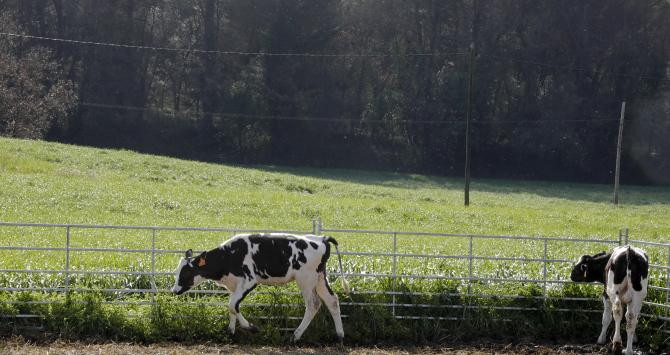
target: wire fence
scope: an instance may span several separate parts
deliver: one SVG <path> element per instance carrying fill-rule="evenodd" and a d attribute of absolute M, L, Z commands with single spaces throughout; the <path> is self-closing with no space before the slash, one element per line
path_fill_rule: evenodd
<path fill-rule="evenodd" d="M 642 316 L 662 323 L 665 330 L 670 324 L 670 244 L 630 239 L 626 230 L 611 238 L 588 239 L 583 238 L 487 235 L 389 231 L 324 228 L 320 220 L 313 222 L 311 230 L 291 231 L 232 228 L 210 228 L 20 223 L 0 223 L 0 292 L 10 293 L 33 292 L 52 294 L 98 292 L 114 296 L 106 299 L 104 303 L 122 305 L 155 305 L 155 294 L 169 293 L 174 280 L 173 269 L 184 249 L 210 249 L 236 233 L 262 233 L 281 232 L 303 234 L 331 235 L 338 240 L 344 263 L 344 273 L 353 286 L 352 297 L 341 299 L 343 318 L 347 318 L 347 309 L 370 306 L 385 307 L 395 319 L 438 320 L 467 319 L 466 311 L 480 308 L 517 314 L 525 312 L 547 311 L 546 302 L 561 301 L 561 306 L 549 308 L 551 312 L 585 313 L 598 322 L 603 307 L 597 296 L 603 289 L 598 285 L 583 285 L 590 293 L 573 296 L 565 293 L 564 286 L 572 284 L 569 278 L 571 267 L 581 254 L 593 253 L 627 243 L 646 249 L 650 257 L 650 295 L 644 303 Z M 226 306 L 227 301 L 213 296 L 224 296 L 229 292 L 211 285 L 204 285 L 190 292 L 204 296 L 197 301 L 199 305 Z M 283 307 L 304 308 L 297 288 L 258 289 L 254 294 L 275 293 L 294 298 Z M 57 297 L 37 301 L 5 300 L 0 303 L 36 302 L 42 304 L 61 302 Z M 0 315 L 17 319 L 41 318 L 39 314 Z M 266 302 L 256 302 L 252 296 L 244 307 L 269 307 Z M 492 302 L 450 302 L 454 299 L 488 299 Z M 450 288 L 437 290 L 423 285 L 448 284 Z M 340 274 L 332 262 L 328 272 L 335 277 Z M 434 315 L 434 309 L 459 311 L 446 314 Z M 533 301 L 519 304 L 509 303 L 516 300 Z M 192 299 L 184 299 L 185 304 L 197 302 Z M 297 322 L 301 317 L 287 317 Z M 518 292 L 530 288 L 535 292 Z"/>
<path fill-rule="evenodd" d="M 140 50 L 155 53 L 162 52 L 229 56 L 264 57 L 315 58 L 386 58 L 399 57 L 403 58 L 415 57 L 419 58 L 432 57 L 464 57 L 468 55 L 468 51 L 436 52 L 421 52 L 393 53 L 389 52 L 369 53 L 294 53 L 290 52 L 278 53 L 260 51 L 254 52 L 231 50 L 210 50 L 195 48 L 182 48 L 166 47 L 120 43 L 113 43 L 29 35 L 20 33 L 0 32 L 0 37 L 12 39 L 19 39 L 66 44 L 87 47 L 93 46 L 129 50 Z M 670 82 L 669 78 L 650 75 L 641 75 L 629 74 L 607 70 L 594 70 L 590 68 L 558 63 L 553 63 L 525 58 L 510 57 L 486 53 L 479 53 L 481 57 L 497 62 L 516 62 L 541 67 L 559 69 L 577 72 L 586 72 L 594 74 L 607 74 L 615 76 L 657 81 L 662 82 Z"/>

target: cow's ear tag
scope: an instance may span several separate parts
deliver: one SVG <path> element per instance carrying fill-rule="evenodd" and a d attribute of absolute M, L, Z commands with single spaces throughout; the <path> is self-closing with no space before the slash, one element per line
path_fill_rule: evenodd
<path fill-rule="evenodd" d="M 205 258 L 200 258 L 198 264 L 199 267 L 205 266 L 206 265 L 206 261 Z"/>

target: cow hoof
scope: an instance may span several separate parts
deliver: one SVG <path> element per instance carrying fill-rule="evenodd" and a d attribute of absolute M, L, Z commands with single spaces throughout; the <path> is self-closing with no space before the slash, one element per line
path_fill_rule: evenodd
<path fill-rule="evenodd" d="M 618 354 L 622 353 L 623 348 L 621 342 L 614 342 L 612 346 L 612 351 L 610 351 L 614 354 Z"/>
<path fill-rule="evenodd" d="M 344 340 L 344 336 L 342 335 L 337 335 L 338 343 L 341 348 L 344 345 L 343 340 Z"/>
<path fill-rule="evenodd" d="M 294 344 L 298 342 L 299 340 L 299 338 L 296 338 L 295 334 L 292 334 L 290 338 L 289 342 Z"/>
<path fill-rule="evenodd" d="M 246 329 L 249 331 L 253 333 L 258 333 L 260 331 L 258 327 L 253 324 L 250 324 L 248 328 Z"/>

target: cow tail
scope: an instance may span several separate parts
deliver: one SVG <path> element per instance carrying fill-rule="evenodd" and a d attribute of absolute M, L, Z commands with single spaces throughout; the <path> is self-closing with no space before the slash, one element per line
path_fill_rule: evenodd
<path fill-rule="evenodd" d="M 350 294 L 350 290 L 348 282 L 346 281 L 343 269 L 341 257 L 339 250 L 337 241 L 333 238 L 328 236 L 326 236 L 326 241 L 332 243 L 335 247 L 338 259 L 339 266 L 340 270 L 342 287 L 345 294 L 349 295 Z"/>
<path fill-rule="evenodd" d="M 629 277 L 630 277 L 631 272 L 631 268 L 630 259 L 631 249 L 630 245 L 627 246 L 626 257 L 626 272 Z"/>
<path fill-rule="evenodd" d="M 626 253 L 626 276 L 625 280 L 628 284 L 628 288 L 631 290 L 634 290 L 633 283 L 633 281 L 631 273 L 632 269 L 631 268 L 631 247 L 632 246 L 628 245 Z"/>

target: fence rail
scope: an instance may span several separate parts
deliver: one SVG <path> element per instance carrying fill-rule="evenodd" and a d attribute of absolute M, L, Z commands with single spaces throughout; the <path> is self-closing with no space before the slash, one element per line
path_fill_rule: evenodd
<path fill-rule="evenodd" d="M 387 301 L 354 302 L 342 300 L 343 312 L 346 316 L 346 307 L 378 306 L 389 307 L 395 319 L 447 319 L 460 317 L 436 317 L 410 311 L 431 308 L 449 308 L 472 309 L 484 306 L 477 304 L 448 304 L 442 305 L 405 301 L 406 297 L 467 297 L 516 300 L 592 302 L 596 298 L 555 295 L 556 287 L 570 283 L 568 278 L 570 265 L 585 246 L 614 246 L 626 243 L 645 247 L 653 258 L 650 290 L 666 296 L 645 302 L 643 316 L 670 323 L 670 244 L 629 239 L 627 230 L 612 239 L 489 235 L 324 228 L 321 221 L 313 221 L 311 230 L 297 231 L 284 231 L 261 229 L 57 224 L 0 222 L 0 252 L 8 257 L 0 258 L 0 275 L 24 275 L 29 278 L 38 275 L 52 275 L 51 284 L 34 284 L 29 280 L 7 281 L 0 285 L 0 292 L 52 292 L 59 293 L 92 291 L 118 295 L 120 299 L 106 300 L 110 304 L 134 304 L 151 305 L 156 303 L 153 295 L 170 292 L 165 280 L 174 275 L 169 269 L 176 260 L 168 256 L 182 253 L 188 243 L 206 249 L 237 233 L 268 233 L 329 234 L 339 239 L 345 266 L 345 276 L 352 279 L 390 280 L 391 289 L 375 289 L 376 285 L 363 282 L 351 294 L 359 295 L 387 296 Z M 506 284 L 537 285 L 541 286 L 541 295 L 495 294 L 477 289 L 486 284 Z M 431 282 L 441 280 L 454 282 L 460 290 L 454 294 L 407 291 L 408 280 Z M 37 253 L 41 252 L 60 253 L 65 259 L 40 267 L 18 262 L 10 253 Z M 109 277 L 114 287 L 83 287 L 78 278 L 87 276 Z M 599 302 L 594 302 L 594 308 L 559 308 L 543 309 L 555 312 L 601 313 Z M 518 312 L 541 310 L 542 306 L 527 307 L 488 305 L 488 309 Z M 196 289 L 193 293 L 205 295 L 228 295 L 226 289 Z M 145 300 L 124 300 L 122 295 L 143 295 L 151 295 Z M 138 287 L 128 281 L 128 277 L 150 279 Z M 244 306 L 265 307 L 269 304 L 248 302 Z M 298 296 L 298 291 L 280 291 L 283 295 Z M 500 249 L 499 243 L 511 243 L 510 250 Z M 225 302 L 200 302 L 205 305 L 220 306 Z M 17 317 L 32 318 L 40 315 L 22 314 Z M 302 303 L 294 303 L 285 307 L 303 307 Z M 92 262 L 82 255 L 98 256 Z M 188 238 L 174 233 L 190 233 Z M 659 260 L 667 261 L 666 265 L 659 264 Z"/>

